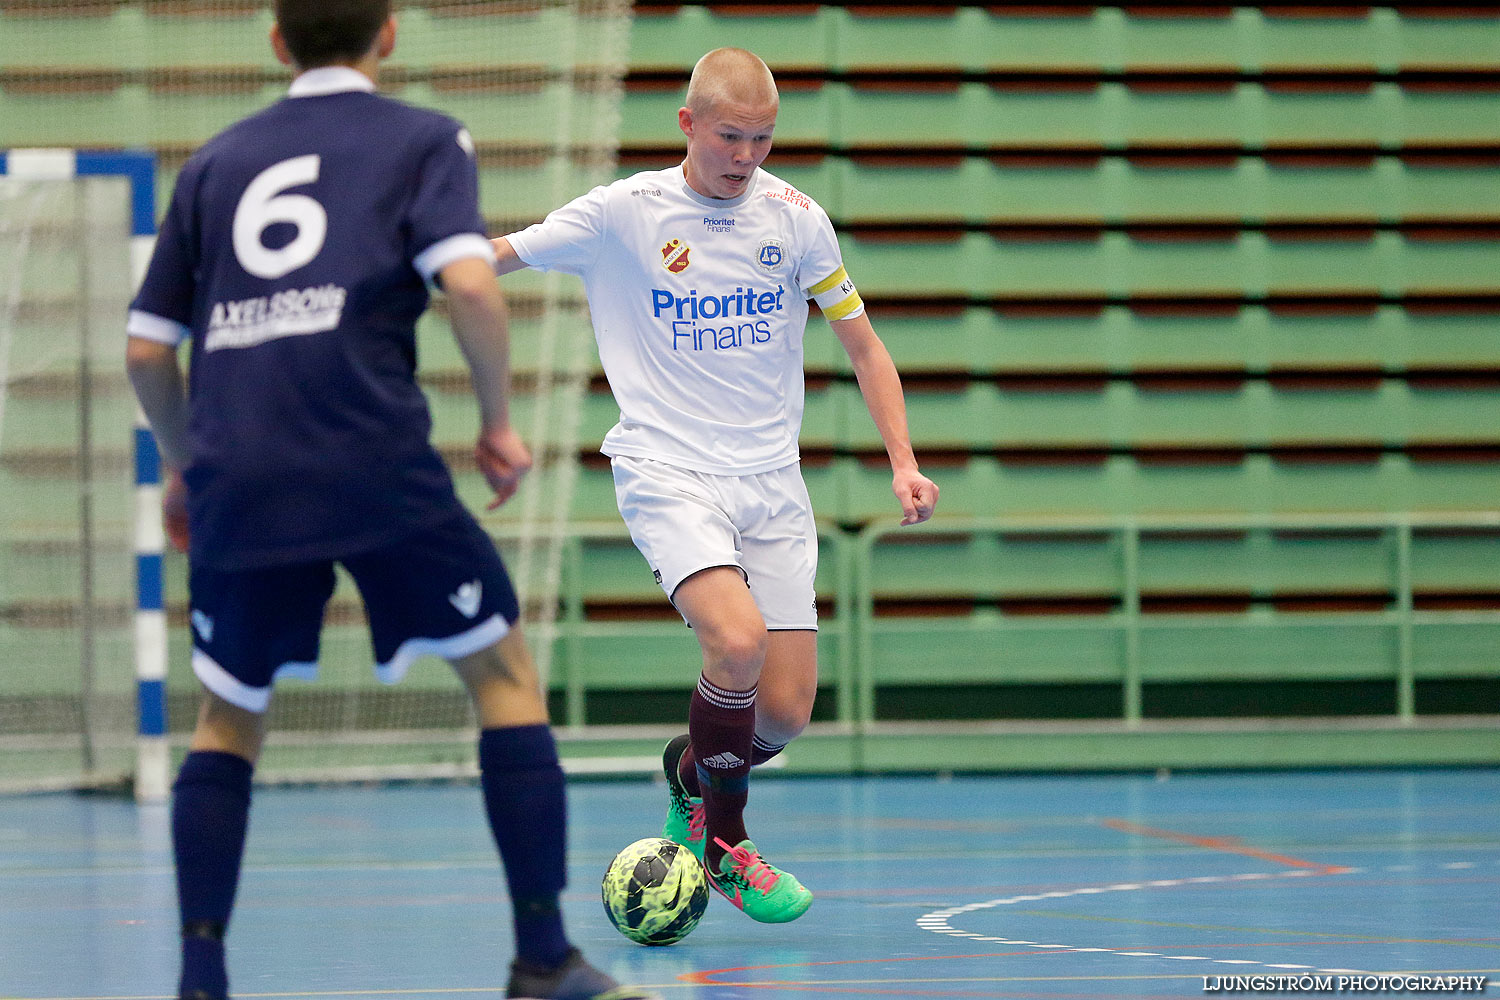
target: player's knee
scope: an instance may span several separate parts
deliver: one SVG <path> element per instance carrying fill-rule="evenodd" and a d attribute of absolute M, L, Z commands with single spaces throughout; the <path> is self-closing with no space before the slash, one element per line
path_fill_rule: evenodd
<path fill-rule="evenodd" d="M 747 679 L 753 684 L 758 677 L 766 656 L 767 638 L 764 628 L 729 627 L 717 629 L 702 638 L 706 660 L 742 681 Z"/>
<path fill-rule="evenodd" d="M 813 698 L 766 698 L 763 693 L 757 697 L 756 735 L 768 744 L 783 745 L 800 735 L 811 721 Z"/>
<path fill-rule="evenodd" d="M 192 740 L 192 749 L 218 751 L 238 755 L 254 764 L 258 759 L 264 739 L 265 719 L 263 714 L 244 709 L 227 701 L 210 691 L 205 691 Z"/>
<path fill-rule="evenodd" d="M 525 649 L 508 649 L 502 644 L 488 647 L 450 662 L 455 671 L 471 689 L 493 686 L 528 688 L 536 684 L 535 670 Z"/>

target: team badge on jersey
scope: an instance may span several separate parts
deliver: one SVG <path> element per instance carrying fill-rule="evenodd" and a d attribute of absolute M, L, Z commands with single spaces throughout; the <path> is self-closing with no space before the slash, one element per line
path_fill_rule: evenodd
<path fill-rule="evenodd" d="M 680 273 L 689 266 L 689 253 L 690 247 L 679 239 L 673 238 L 662 248 L 663 266 L 670 272 L 675 274 Z"/>
<path fill-rule="evenodd" d="M 760 243 L 758 258 L 758 262 L 761 267 L 769 271 L 774 270 L 782 264 L 784 257 L 782 244 L 779 240 L 769 239 Z"/>

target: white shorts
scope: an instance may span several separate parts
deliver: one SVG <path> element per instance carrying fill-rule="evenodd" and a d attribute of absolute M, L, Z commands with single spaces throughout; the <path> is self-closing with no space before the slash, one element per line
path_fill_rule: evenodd
<path fill-rule="evenodd" d="M 687 576 L 716 565 L 740 568 L 768 630 L 817 630 L 814 582 L 818 555 L 818 542 L 811 504 L 798 464 L 756 475 L 724 476 L 701 473 L 646 459 L 614 456 L 611 461 L 618 507 L 633 538 L 669 599 Z"/>

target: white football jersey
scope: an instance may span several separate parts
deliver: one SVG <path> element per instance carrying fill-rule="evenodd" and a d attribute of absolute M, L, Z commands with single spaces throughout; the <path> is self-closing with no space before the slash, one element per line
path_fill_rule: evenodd
<path fill-rule="evenodd" d="M 809 298 L 816 298 L 830 320 L 857 316 L 864 307 L 844 270 L 833 226 L 819 205 L 775 176 L 759 169 L 745 194 L 734 200 L 711 199 L 690 189 L 681 167 L 645 172 L 593 190 L 549 214 L 544 221 L 506 238 L 528 266 L 582 276 L 602 363 L 621 413 L 600 449 L 607 455 L 653 459 L 707 474 L 744 475 L 766 472 L 795 463 L 804 402 L 803 341 Z"/>

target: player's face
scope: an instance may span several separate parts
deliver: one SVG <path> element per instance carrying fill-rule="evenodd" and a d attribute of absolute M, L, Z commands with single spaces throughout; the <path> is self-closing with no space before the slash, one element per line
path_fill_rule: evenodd
<path fill-rule="evenodd" d="M 693 189 L 711 198 L 735 199 L 746 191 L 754 173 L 770 152 L 777 113 L 776 103 L 753 105 L 724 102 L 715 104 L 695 115 L 687 107 L 679 110 L 679 125 L 688 139 L 684 169 L 688 182 Z"/>

